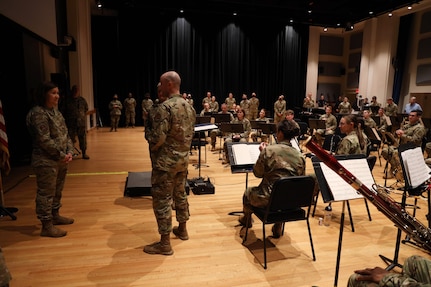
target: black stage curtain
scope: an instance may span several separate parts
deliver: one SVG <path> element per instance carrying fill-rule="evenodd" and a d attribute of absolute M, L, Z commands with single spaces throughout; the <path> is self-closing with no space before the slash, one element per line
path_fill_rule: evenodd
<path fill-rule="evenodd" d="M 308 52 L 308 26 L 289 26 L 284 24 L 259 20 L 241 19 L 224 19 L 211 16 L 202 17 L 198 16 L 181 17 L 162 15 L 155 18 L 130 11 L 115 17 L 94 16 L 92 20 L 93 61 L 95 95 L 102 120 L 109 126 L 108 103 L 116 92 L 122 101 L 129 91 L 133 93 L 138 102 L 137 124 L 142 123 L 140 106 L 145 92 L 150 92 L 152 99 L 156 99 L 156 86 L 162 73 L 172 69 L 177 71 L 182 79 L 181 92 L 191 93 L 196 111 L 201 112 L 201 102 L 207 91 L 211 91 L 221 105 L 229 92 L 233 92 L 238 104 L 244 92 L 250 98 L 252 92 L 256 92 L 262 107 L 269 109 L 272 115 L 274 103 L 280 94 L 284 94 L 290 108 L 301 106 L 305 93 L 306 72 Z"/>

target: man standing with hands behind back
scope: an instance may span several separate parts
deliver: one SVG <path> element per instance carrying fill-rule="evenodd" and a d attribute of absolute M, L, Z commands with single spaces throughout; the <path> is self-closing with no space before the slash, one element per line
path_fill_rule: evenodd
<path fill-rule="evenodd" d="M 155 153 L 153 159 L 151 181 L 152 185 L 151 192 L 153 200 L 153 208 L 158 226 L 158 231 L 161 236 L 160 241 L 145 246 L 143 251 L 150 254 L 173 255 L 173 250 L 170 244 L 170 235 L 171 231 L 182 240 L 188 240 L 188 233 L 186 227 L 186 223 L 189 218 L 189 206 L 185 189 L 185 184 L 189 159 L 189 153 L 192 140 L 194 133 L 194 127 L 196 119 L 196 113 L 193 107 L 184 100 L 180 93 L 181 78 L 176 71 L 169 71 L 161 75 L 160 80 L 160 88 L 161 92 L 167 99 L 161 104 L 154 117 L 153 127 L 155 139 L 153 138 L 155 143 L 151 150 Z M 172 228 L 172 206 L 173 202 L 175 206 L 176 218 L 180 226 Z"/>

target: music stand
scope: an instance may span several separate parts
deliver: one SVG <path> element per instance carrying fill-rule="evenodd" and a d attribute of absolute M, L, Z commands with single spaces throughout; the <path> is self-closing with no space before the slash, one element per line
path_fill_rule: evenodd
<path fill-rule="evenodd" d="M 326 121 L 324 120 L 319 119 L 315 119 L 309 118 L 308 120 L 309 124 L 309 128 L 312 129 L 326 129 Z"/>
<path fill-rule="evenodd" d="M 196 134 L 197 132 L 199 136 L 199 138 L 198 162 L 197 168 L 199 169 L 199 178 L 201 178 L 201 134 L 205 132 L 206 131 L 217 128 L 217 126 L 212 124 L 205 123 L 203 124 L 196 124 L 194 129 Z"/>
<path fill-rule="evenodd" d="M 421 169 L 417 169 L 411 170 L 405 165 L 411 160 L 416 166 L 418 163 L 418 159 L 422 159 L 423 160 L 421 148 L 417 146 L 410 142 L 399 146 L 398 150 L 401 166 L 403 171 L 404 181 L 405 182 L 404 189 L 402 197 L 401 208 L 405 210 L 406 204 L 407 193 L 417 187 L 412 185 L 413 177 L 426 179 L 421 184 L 429 180 L 429 174 L 424 174 L 427 172 L 427 168 Z M 381 255 L 379 255 L 382 260 L 386 263 L 390 263 L 386 269 L 386 270 L 390 270 L 397 266 L 401 268 L 403 267 L 398 261 L 399 250 L 401 241 L 401 230 L 402 229 L 398 228 L 395 248 L 393 260 Z M 416 160 L 413 153 L 407 156 L 407 151 L 417 149 L 418 158 Z M 413 243 L 413 242 L 409 242 L 419 247 L 421 246 Z M 425 168 L 425 162 L 423 162 L 424 166 Z M 418 174 L 414 174 L 412 173 L 420 173 Z M 428 206 L 430 203 L 428 200 Z M 429 194 L 428 199 L 429 201 Z"/>
<path fill-rule="evenodd" d="M 254 120 L 250 120 L 251 128 L 256 130 L 260 129 L 260 123 L 265 121 Z"/>
<path fill-rule="evenodd" d="M 259 126 L 261 130 L 262 134 L 270 135 L 269 136 L 269 140 L 271 144 L 272 141 L 271 135 L 275 136 L 277 129 L 276 124 L 274 123 L 267 123 L 263 122 L 259 124 Z"/>

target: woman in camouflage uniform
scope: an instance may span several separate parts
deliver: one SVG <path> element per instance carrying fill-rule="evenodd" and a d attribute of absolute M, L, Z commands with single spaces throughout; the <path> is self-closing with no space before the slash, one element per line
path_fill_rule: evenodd
<path fill-rule="evenodd" d="M 32 158 L 32 166 L 36 176 L 37 185 L 36 206 L 36 213 L 38 218 L 42 223 L 41 236 L 54 237 L 60 237 L 65 236 L 67 232 L 53 226 L 58 225 L 72 224 L 75 220 L 58 215 L 61 204 L 62 193 L 68 168 L 68 163 L 72 161 L 73 149 L 73 145 L 68 133 L 64 118 L 58 109 L 59 93 L 58 87 L 53 82 L 46 82 L 41 85 L 35 97 L 35 106 L 27 113 L 26 122 L 30 134 L 32 138 L 33 147 Z"/>

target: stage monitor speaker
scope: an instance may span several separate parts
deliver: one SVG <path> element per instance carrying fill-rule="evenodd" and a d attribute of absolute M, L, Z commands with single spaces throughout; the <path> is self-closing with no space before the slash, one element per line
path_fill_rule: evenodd
<path fill-rule="evenodd" d="M 151 196 L 151 186 L 152 188 L 151 179 L 151 171 L 147 172 L 128 172 L 128 176 L 126 180 L 124 192 L 124 196 L 132 197 L 147 196 Z M 189 196 L 190 188 L 186 180 L 185 188 L 187 196 L 188 194 Z"/>
<path fill-rule="evenodd" d="M 132 197 L 143 196 L 151 196 L 151 172 L 129 172 L 126 181 L 124 192 L 124 196 Z"/>

